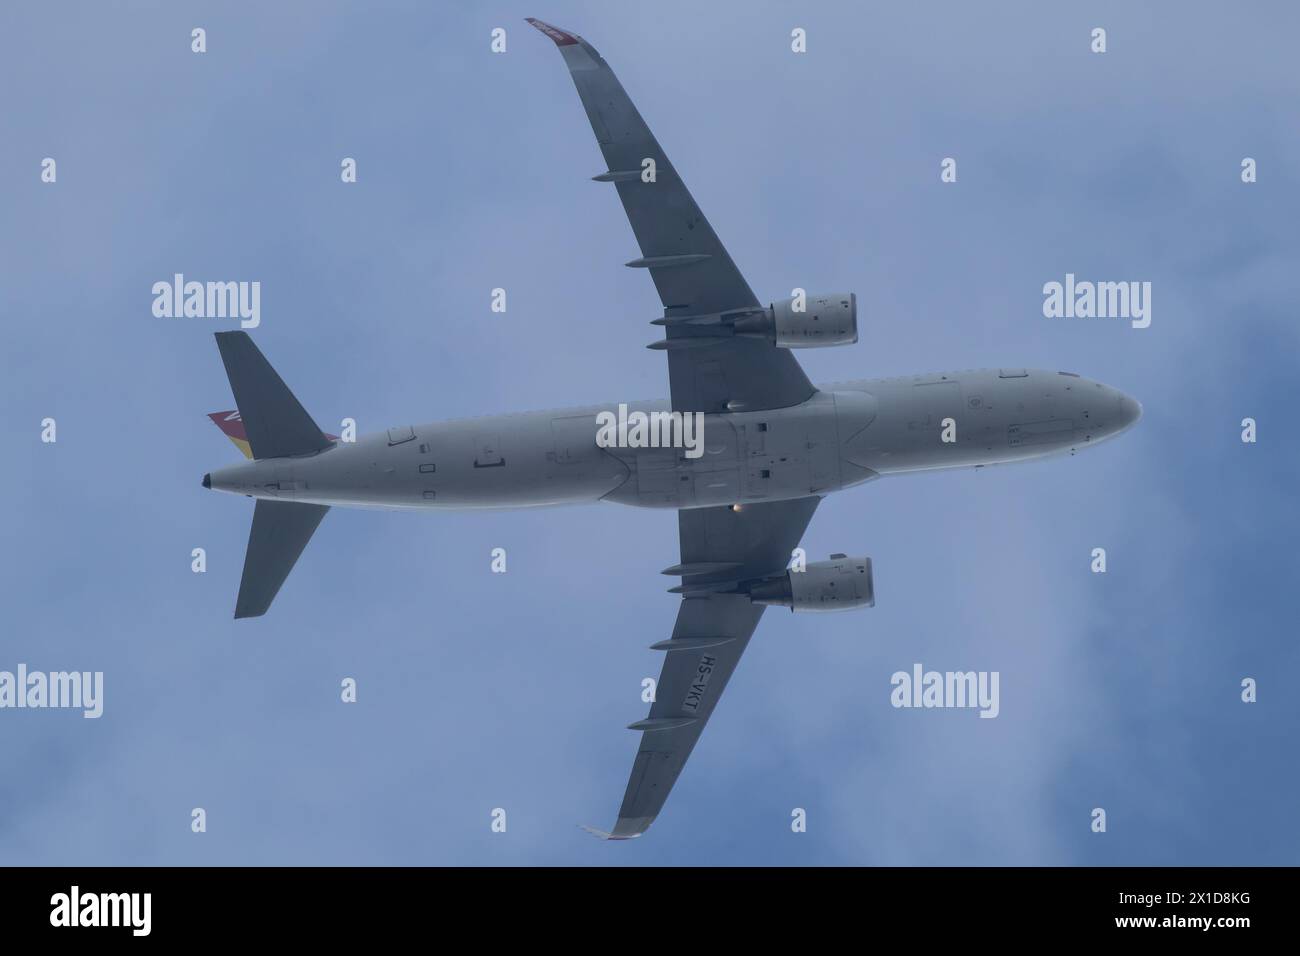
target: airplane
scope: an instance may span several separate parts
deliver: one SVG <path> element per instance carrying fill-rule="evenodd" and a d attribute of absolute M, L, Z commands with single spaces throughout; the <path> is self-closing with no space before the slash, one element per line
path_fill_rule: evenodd
<path fill-rule="evenodd" d="M 510 508 L 604 501 L 676 512 L 681 554 L 662 574 L 679 579 L 677 618 L 670 636 L 650 646 L 666 655 L 649 715 L 628 726 L 642 734 L 617 821 L 609 832 L 587 828 L 605 840 L 640 837 L 658 816 L 768 606 L 807 612 L 870 607 L 875 601 L 871 558 L 838 553 L 823 562 L 791 559 L 818 505 L 827 495 L 885 476 L 1069 455 L 1120 434 L 1140 419 L 1141 405 L 1122 391 L 1072 373 L 1013 367 L 812 385 L 792 350 L 850 345 L 858 340 L 856 295 L 849 293 L 798 296 L 761 305 L 604 58 L 582 37 L 531 18 L 527 21 L 556 44 L 571 74 L 607 167 L 592 179 L 614 184 L 642 253 L 626 265 L 647 270 L 662 300 L 661 339 L 648 346 L 667 353 L 670 399 L 620 403 L 613 428 L 614 404 L 396 427 L 345 442 L 322 432 L 244 331 L 217 332 L 217 342 L 238 409 L 210 416 L 250 459 L 203 476 L 203 487 L 257 499 L 234 617 L 264 615 L 324 515 L 334 506 L 421 510 Z M 691 421 L 703 424 L 694 445 L 686 446 Z"/>

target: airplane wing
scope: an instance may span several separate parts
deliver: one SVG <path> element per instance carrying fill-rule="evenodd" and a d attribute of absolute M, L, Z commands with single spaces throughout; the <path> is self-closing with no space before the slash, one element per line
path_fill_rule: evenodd
<path fill-rule="evenodd" d="M 650 346 L 667 350 L 673 410 L 712 413 L 742 407 L 748 411 L 790 406 L 806 400 L 815 390 L 791 353 L 760 339 L 733 337 L 718 338 L 708 325 L 690 323 L 688 318 L 761 308 L 751 289 L 607 63 L 591 45 L 576 35 L 529 17 L 528 22 L 555 42 L 569 69 L 608 168 L 593 179 L 615 184 L 643 256 L 626 264 L 649 270 L 664 306 L 665 339 Z M 654 162 L 654 182 L 642 181 L 648 159 Z"/>
<path fill-rule="evenodd" d="M 708 587 L 783 572 L 821 499 L 813 497 L 747 505 L 738 513 L 727 506 L 679 511 L 679 527 L 682 563 L 664 572 L 683 575 L 682 600 L 671 639 L 651 646 L 667 654 L 648 718 L 629 726 L 643 733 L 617 822 L 610 833 L 586 828 L 605 839 L 630 839 L 643 833 L 658 815 L 741 657 L 765 607 L 753 604 L 745 594 L 711 592 Z"/>

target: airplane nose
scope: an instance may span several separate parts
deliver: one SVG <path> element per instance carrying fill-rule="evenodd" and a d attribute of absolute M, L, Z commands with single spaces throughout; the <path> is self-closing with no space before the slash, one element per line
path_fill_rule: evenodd
<path fill-rule="evenodd" d="M 1143 412 L 1141 404 L 1128 395 L 1121 394 L 1118 404 L 1118 429 L 1123 430 L 1129 428 L 1139 420 Z"/>
<path fill-rule="evenodd" d="M 202 486 L 206 489 L 211 489 L 211 477 L 210 473 L 205 473 L 202 480 Z"/>

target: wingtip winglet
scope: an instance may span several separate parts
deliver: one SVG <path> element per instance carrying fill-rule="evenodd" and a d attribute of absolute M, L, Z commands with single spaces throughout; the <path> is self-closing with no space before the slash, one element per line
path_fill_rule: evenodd
<path fill-rule="evenodd" d="M 550 38 L 559 47 L 578 44 L 581 40 L 576 35 L 535 18 L 529 17 L 525 21 Z"/>
<path fill-rule="evenodd" d="M 636 838 L 642 834 L 618 835 L 586 825 L 578 825 L 581 829 L 603 841 L 622 841 Z"/>

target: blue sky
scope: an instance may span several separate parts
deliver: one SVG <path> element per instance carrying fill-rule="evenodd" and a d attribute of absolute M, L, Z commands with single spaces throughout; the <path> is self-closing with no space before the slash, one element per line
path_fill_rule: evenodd
<path fill-rule="evenodd" d="M 7 321 L 1 375 L 3 668 L 104 670 L 105 714 L 96 722 L 62 711 L 0 711 L 0 862 L 19 864 L 1109 864 L 1297 863 L 1294 612 L 1297 448 L 1297 69 L 1291 47 L 1300 19 L 1293 5 L 1149 4 L 618 4 L 6 4 L 0 15 L 0 83 L 15 94 L 0 118 L 0 306 Z M 1021 466 L 887 479 L 828 499 L 813 520 L 804 547 L 873 555 L 878 606 L 843 616 L 768 614 L 659 822 L 634 844 L 600 844 L 574 826 L 613 822 L 635 748 L 641 678 L 655 674 L 676 606 L 657 570 L 678 560 L 672 515 L 606 505 L 533 512 L 417 515 L 333 510 L 265 619 L 231 620 L 251 511 L 246 501 L 204 492 L 198 479 L 237 454 L 204 415 L 233 405 L 211 333 L 232 322 L 154 318 L 150 285 L 173 275 L 262 282 L 261 348 L 325 429 L 351 415 L 362 428 L 668 394 L 664 356 L 644 349 L 660 306 L 645 274 L 621 267 L 637 250 L 613 190 L 588 180 L 604 166 L 555 47 L 522 21 L 530 14 L 585 35 L 607 57 L 761 299 L 805 289 L 857 291 L 863 332 L 859 345 L 799 356 L 815 382 L 997 365 L 1070 369 L 1133 393 L 1146 408 L 1139 428 L 1084 455 Z M 891 708 L 889 675 L 912 666 L 1001 672 L 1001 716 Z M 1153 324 L 1044 319 L 1041 286 L 1065 276 L 1153 282 Z M 358 679 L 359 703 L 338 702 L 343 676 Z M 491 548 L 508 549 L 509 573 L 489 573 Z M 343 156 L 358 159 L 358 184 L 338 181 Z M 1108 29 L 1108 53 L 1088 52 L 1092 27 Z M 1238 440 L 1244 416 L 1259 420 L 1258 444 Z M 944 156 L 958 159 L 958 183 L 938 182 Z M 1090 574 L 1089 553 L 1106 547 L 1109 573 Z M 208 833 L 190 833 L 190 808 L 207 809 Z M 788 51 L 793 27 L 808 30 L 808 54 Z M 208 573 L 190 573 L 191 548 L 207 548 Z M 1259 703 L 1239 702 L 1245 676 L 1259 680 Z M 208 53 L 190 53 L 192 27 L 207 29 Z M 495 286 L 508 289 L 508 313 L 488 311 Z M 58 443 L 38 441 L 45 416 L 58 419 Z M 1239 182 L 1244 156 L 1258 160 L 1259 182 Z M 808 833 L 790 832 L 791 808 L 808 810 Z M 496 26 L 509 31 L 506 55 L 488 51 Z M 58 183 L 39 182 L 45 156 L 58 160 Z M 507 833 L 489 831 L 492 808 L 508 811 Z M 1108 811 L 1108 833 L 1089 832 L 1096 806 Z"/>

